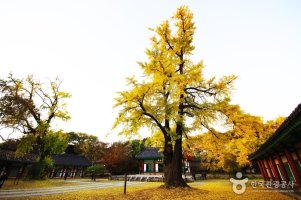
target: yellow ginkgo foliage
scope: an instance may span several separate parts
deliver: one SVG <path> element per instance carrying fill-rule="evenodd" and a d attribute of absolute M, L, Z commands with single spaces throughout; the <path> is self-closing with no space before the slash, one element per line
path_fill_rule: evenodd
<path fill-rule="evenodd" d="M 115 107 L 119 107 L 119 114 L 113 127 L 120 125 L 122 134 L 129 135 L 136 134 L 143 128 L 147 127 L 154 132 L 160 131 L 163 139 L 164 168 L 165 184 L 166 187 L 178 187 L 187 186 L 182 177 L 182 139 L 190 133 L 205 128 L 213 131 L 211 125 L 223 115 L 223 111 L 230 101 L 230 95 L 236 75 L 225 76 L 218 80 L 213 77 L 207 80 L 203 75 L 204 66 L 203 62 L 193 63 L 189 57 L 193 54 L 194 46 L 192 45 L 194 34 L 196 29 L 193 19 L 193 15 L 186 6 L 180 6 L 171 19 L 165 21 L 155 29 L 153 29 L 154 35 L 151 39 L 151 46 L 146 51 L 147 57 L 147 61 L 139 63 L 144 76 L 143 80 L 139 81 L 133 77 L 127 79 L 129 89 L 120 93 L 116 99 Z"/>
<path fill-rule="evenodd" d="M 228 172 L 232 172 L 246 166 L 250 166 L 251 164 L 248 159 L 248 155 L 257 150 L 276 130 L 286 118 L 278 117 L 277 119 L 264 122 L 261 117 L 251 115 L 245 113 L 237 106 L 228 106 L 228 111 L 223 112 L 227 114 L 227 120 L 231 126 L 226 132 L 215 132 L 215 134 L 208 132 L 192 137 L 185 141 L 190 147 L 189 151 L 194 152 L 201 149 L 202 167 L 203 169 L 220 170 Z"/>

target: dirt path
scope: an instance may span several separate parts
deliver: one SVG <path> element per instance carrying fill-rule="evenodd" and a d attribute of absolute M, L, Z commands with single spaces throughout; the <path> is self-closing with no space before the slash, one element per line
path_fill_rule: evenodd
<path fill-rule="evenodd" d="M 0 190 L 0 199 L 3 198 L 15 198 L 19 197 L 36 196 L 47 195 L 65 193 L 69 192 L 73 192 L 81 190 L 85 190 L 98 189 L 104 188 L 119 187 L 123 186 L 124 182 L 123 181 L 105 182 L 87 182 L 75 181 L 79 184 L 77 185 L 70 186 L 54 187 L 43 188 L 23 189 L 16 189 L 4 190 Z M 128 187 L 129 186 L 134 185 L 144 184 L 143 182 L 127 182 Z M 76 182 L 74 181 L 69 181 L 72 182 Z"/>

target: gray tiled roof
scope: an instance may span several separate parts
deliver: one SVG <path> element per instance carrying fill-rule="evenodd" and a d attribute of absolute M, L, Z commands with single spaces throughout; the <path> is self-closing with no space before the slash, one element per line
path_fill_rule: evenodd
<path fill-rule="evenodd" d="M 155 158 L 163 158 L 163 153 L 159 151 L 159 148 L 154 147 L 150 147 L 145 149 L 144 150 L 136 155 L 136 158 L 139 159 Z"/>
<path fill-rule="evenodd" d="M 52 155 L 52 159 L 53 159 L 56 165 L 60 165 L 79 166 L 90 166 L 91 164 L 91 163 L 86 157 L 82 155 L 64 154 L 59 154 L 57 155 Z"/>
<path fill-rule="evenodd" d="M 64 154 L 56 154 L 58 155 L 53 155 L 51 156 L 54 161 L 55 165 L 75 166 L 89 166 L 92 164 L 91 163 L 86 157 L 82 155 Z M 15 152 L 13 151 L 0 149 L 0 161 L 16 162 L 23 163 L 35 163 L 37 158 L 37 155 L 33 154 L 25 154 L 24 156 L 20 157 L 16 157 Z"/>
<path fill-rule="evenodd" d="M 25 163 L 32 163 L 36 162 L 36 160 L 37 156 L 33 154 L 25 154 L 25 155 L 21 157 L 17 157 L 14 151 L 0 149 L 0 161 L 9 161 Z"/>

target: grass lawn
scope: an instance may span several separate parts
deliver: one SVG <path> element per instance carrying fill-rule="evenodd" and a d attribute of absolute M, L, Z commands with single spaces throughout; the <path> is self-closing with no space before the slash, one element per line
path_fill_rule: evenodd
<path fill-rule="evenodd" d="M 158 200 L 168 199 L 172 200 L 176 199 L 180 200 L 185 199 L 200 199 L 204 200 L 209 199 L 254 199 L 258 200 L 263 199 L 282 199 L 287 200 L 292 198 L 280 193 L 271 190 L 259 188 L 252 188 L 249 184 L 245 193 L 240 195 L 235 194 L 232 190 L 232 184 L 227 180 L 208 180 L 200 182 L 190 183 L 191 189 L 171 189 L 167 190 L 159 187 L 163 184 L 162 183 L 150 182 L 137 186 L 129 186 L 127 189 L 127 194 L 123 196 L 123 187 L 119 187 L 95 190 L 84 190 L 77 192 L 46 196 L 26 197 L 21 199 L 38 200 L 50 200 L 55 199 L 62 200 L 73 199 L 71 200 L 83 199 L 87 200 L 98 199 L 102 199 L 109 200 L 113 199 L 120 200 L 126 199 L 131 200 L 149 200 L 147 199 Z M 45 181 L 35 181 L 27 185 L 29 186 L 30 184 L 34 187 L 42 187 L 57 186 L 67 184 L 60 180 L 49 180 Z M 18 188 L 25 188 L 22 186 L 21 182 Z M 261 192 L 255 191 L 260 189 Z"/>

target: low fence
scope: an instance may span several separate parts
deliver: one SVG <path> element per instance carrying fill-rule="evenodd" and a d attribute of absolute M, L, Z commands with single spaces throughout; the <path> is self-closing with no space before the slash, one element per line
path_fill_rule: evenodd
<path fill-rule="evenodd" d="M 140 181 L 157 182 L 163 182 L 164 180 L 164 179 L 163 175 L 148 175 L 139 174 L 135 175 L 127 175 L 127 181 Z M 109 177 L 109 180 L 123 180 L 125 179 L 125 175 L 111 175 L 113 176 Z"/>
<path fill-rule="evenodd" d="M 164 182 L 164 176 L 162 175 L 155 175 L 141 174 L 138 174 L 134 175 L 127 175 L 127 181 L 137 181 L 154 182 Z M 109 177 L 109 180 L 117 180 L 124 181 L 125 177 L 125 175 L 111 175 L 113 176 Z M 185 182 L 193 182 L 194 180 L 191 175 L 185 176 L 183 174 L 183 179 L 187 181 Z"/>
<path fill-rule="evenodd" d="M 218 173 L 208 173 L 207 176 L 208 179 L 228 179 L 236 176 L 232 174 Z M 262 178 L 262 175 L 260 174 L 245 174 L 245 176 L 251 179 L 256 178 Z"/>
<path fill-rule="evenodd" d="M 234 176 L 232 174 L 216 173 L 209 173 L 204 176 L 204 174 L 196 174 L 194 178 L 190 175 L 183 175 L 183 179 L 187 181 L 185 182 L 192 182 L 196 180 L 215 179 L 228 179 Z M 155 182 L 164 182 L 164 177 L 162 174 L 160 175 L 139 174 L 138 174 L 134 174 L 136 175 L 127 175 L 127 181 L 136 181 Z M 124 181 L 125 177 L 125 175 L 113 175 L 108 178 L 110 180 L 115 180 Z M 259 174 L 246 174 L 247 177 L 252 179 L 253 178 L 261 178 L 263 177 Z"/>

